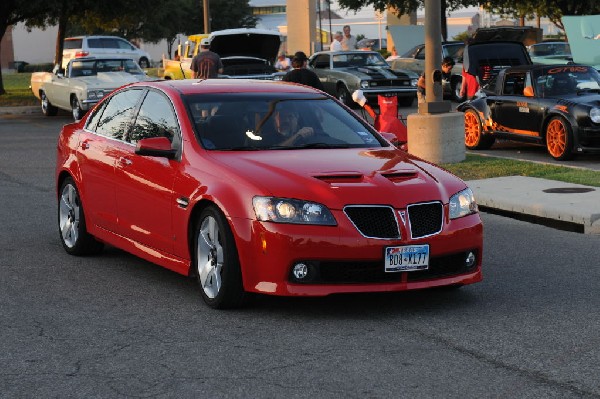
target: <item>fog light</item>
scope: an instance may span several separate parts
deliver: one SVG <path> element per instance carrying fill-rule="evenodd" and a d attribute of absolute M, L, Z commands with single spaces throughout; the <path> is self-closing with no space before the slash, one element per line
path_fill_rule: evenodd
<path fill-rule="evenodd" d="M 303 280 L 308 274 L 308 266 L 303 263 L 299 263 L 293 266 L 293 274 L 295 278 L 299 280 Z"/>
<path fill-rule="evenodd" d="M 474 253 L 469 251 L 465 259 L 465 265 L 467 268 L 471 268 L 475 265 L 476 261 L 476 257 Z"/>

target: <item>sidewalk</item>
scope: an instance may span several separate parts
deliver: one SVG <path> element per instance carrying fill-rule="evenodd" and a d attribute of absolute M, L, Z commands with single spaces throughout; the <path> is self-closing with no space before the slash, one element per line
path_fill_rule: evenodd
<path fill-rule="evenodd" d="M 478 204 L 483 211 L 488 211 L 574 231 L 578 231 L 587 234 L 595 234 L 600 235 L 600 188 L 593 187 L 538 178 L 518 176 L 508 176 L 495 178 L 466 181 L 473 191 Z"/>

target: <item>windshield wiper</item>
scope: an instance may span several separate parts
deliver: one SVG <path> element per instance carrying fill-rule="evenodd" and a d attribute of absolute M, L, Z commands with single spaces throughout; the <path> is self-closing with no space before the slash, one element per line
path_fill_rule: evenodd
<path fill-rule="evenodd" d="M 301 149 L 314 148 L 325 148 L 329 149 L 336 148 L 350 148 L 349 145 L 345 144 L 329 144 L 321 142 L 316 142 L 318 143 L 309 143 L 304 145 L 298 146 L 293 147 L 296 148 Z"/>
<path fill-rule="evenodd" d="M 593 92 L 598 93 L 600 93 L 600 88 L 581 88 L 583 89 L 578 89 L 577 92 L 578 96 L 580 94 Z"/>

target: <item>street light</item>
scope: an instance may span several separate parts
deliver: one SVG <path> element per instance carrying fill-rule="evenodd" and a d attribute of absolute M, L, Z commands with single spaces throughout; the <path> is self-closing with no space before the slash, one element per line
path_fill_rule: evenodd
<path fill-rule="evenodd" d="M 379 46 L 379 50 L 383 49 L 382 44 L 382 40 L 381 23 L 384 17 L 384 13 L 381 12 L 377 10 L 375 12 L 375 17 L 378 21 Z"/>

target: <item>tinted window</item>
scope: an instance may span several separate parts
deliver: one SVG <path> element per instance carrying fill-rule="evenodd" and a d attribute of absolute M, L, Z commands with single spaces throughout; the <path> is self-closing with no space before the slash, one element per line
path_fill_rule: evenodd
<path fill-rule="evenodd" d="M 504 85 L 503 93 L 506 95 L 510 95 L 523 96 L 523 90 L 525 86 L 525 73 L 508 73 L 505 78 Z"/>
<path fill-rule="evenodd" d="M 63 49 L 65 50 L 74 49 L 78 49 L 82 48 L 82 39 L 70 39 L 64 41 Z"/>
<path fill-rule="evenodd" d="M 134 143 L 143 138 L 160 137 L 166 137 L 172 142 L 178 131 L 178 126 L 176 117 L 170 102 L 165 96 L 157 92 L 149 91 L 142 104 L 134 125 L 132 128 L 127 141 Z"/>
<path fill-rule="evenodd" d="M 142 90 L 126 90 L 118 93 L 111 97 L 98 122 L 96 132 L 99 134 L 118 139 L 122 139 L 124 134 L 131 123 L 132 113 L 142 94 Z"/>
<path fill-rule="evenodd" d="M 416 46 L 411 49 L 403 54 L 402 54 L 401 58 L 414 58 L 419 50 L 422 46 L 423 45 L 420 45 Z"/>
<path fill-rule="evenodd" d="M 119 45 L 118 40 L 110 38 L 111 39 L 106 38 L 105 39 L 101 39 L 102 43 L 102 47 L 105 48 L 118 49 L 119 47 Z"/>
<path fill-rule="evenodd" d="M 94 39 L 90 38 L 87 40 L 88 46 L 88 48 L 102 48 L 103 46 L 101 40 L 102 39 Z"/>

